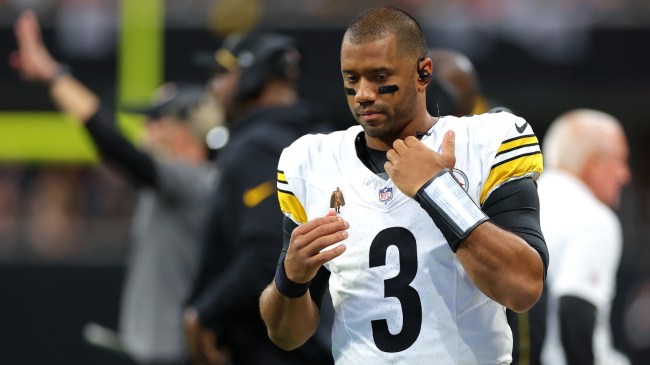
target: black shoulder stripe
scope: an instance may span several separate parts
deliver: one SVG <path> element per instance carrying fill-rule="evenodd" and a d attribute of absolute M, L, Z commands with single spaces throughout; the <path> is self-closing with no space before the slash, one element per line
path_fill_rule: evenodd
<path fill-rule="evenodd" d="M 502 141 L 502 145 L 506 143 L 508 143 L 517 140 L 531 137 L 535 137 L 535 134 L 526 134 L 528 135 L 523 135 L 515 137 Z"/>
<path fill-rule="evenodd" d="M 295 196 L 292 192 L 281 189 L 278 189 L 278 192 L 281 193 L 282 193 L 290 195 Z"/>
<path fill-rule="evenodd" d="M 532 146 L 536 146 L 540 144 L 536 143 L 528 143 L 530 144 L 525 144 L 508 149 L 501 151 L 495 154 L 495 157 L 500 155 L 506 153 L 519 149 Z"/>
<path fill-rule="evenodd" d="M 492 165 L 491 169 L 493 169 L 501 165 L 511 161 L 514 160 L 527 156 L 541 154 L 541 151 L 537 151 L 528 153 L 522 154 L 520 154 L 511 158 L 501 161 L 493 165 Z"/>

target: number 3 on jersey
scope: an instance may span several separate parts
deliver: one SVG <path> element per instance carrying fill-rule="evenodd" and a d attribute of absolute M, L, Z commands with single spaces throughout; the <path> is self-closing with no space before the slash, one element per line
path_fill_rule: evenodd
<path fill-rule="evenodd" d="M 386 319 L 376 320 L 371 321 L 374 342 L 381 351 L 394 353 L 405 350 L 413 344 L 419 335 L 422 324 L 422 305 L 417 291 L 410 285 L 417 273 L 418 264 L 417 259 L 417 248 L 415 238 L 411 232 L 401 227 L 393 227 L 382 230 L 372 241 L 369 252 L 369 268 L 386 265 L 386 255 L 388 248 L 393 245 L 397 247 L 399 252 L 400 270 L 397 276 L 384 281 L 384 297 L 395 297 L 401 302 L 403 324 L 400 332 L 396 334 L 390 334 Z"/>

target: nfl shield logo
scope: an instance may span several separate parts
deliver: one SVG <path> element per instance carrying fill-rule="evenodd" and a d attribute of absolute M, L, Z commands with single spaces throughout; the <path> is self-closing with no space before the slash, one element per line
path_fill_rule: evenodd
<path fill-rule="evenodd" d="M 379 190 L 379 201 L 384 203 L 392 199 L 393 195 L 392 190 L 393 192 L 393 188 L 391 187 L 386 187 Z"/>

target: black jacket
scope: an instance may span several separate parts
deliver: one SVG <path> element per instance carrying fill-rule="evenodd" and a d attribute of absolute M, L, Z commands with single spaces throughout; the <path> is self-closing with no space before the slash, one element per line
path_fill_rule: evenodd
<path fill-rule="evenodd" d="M 277 166 L 281 151 L 302 135 L 312 132 L 322 132 L 331 130 L 332 126 L 321 118 L 305 103 L 290 107 L 257 109 L 232 124 L 230 141 L 220 153 L 218 160 L 222 177 L 211 199 L 204 237 L 201 266 L 191 303 L 198 311 L 201 322 L 217 331 L 219 343 L 231 348 L 234 364 L 332 364 L 330 346 L 313 339 L 301 348 L 291 352 L 282 351 L 270 341 L 259 313 L 259 297 L 264 288 L 273 279 L 277 262 L 283 243 L 283 215 L 280 210 L 276 192 Z"/>

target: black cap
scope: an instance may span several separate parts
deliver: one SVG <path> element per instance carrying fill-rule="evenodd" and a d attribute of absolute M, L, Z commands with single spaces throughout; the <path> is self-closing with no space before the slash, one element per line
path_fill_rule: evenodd
<path fill-rule="evenodd" d="M 255 32 L 244 34 L 238 33 L 232 34 L 225 38 L 220 48 L 209 59 L 204 56 L 202 61 L 199 56 L 194 60 L 205 65 L 207 60 L 217 72 L 228 72 L 240 70 L 241 74 L 237 96 L 240 101 L 256 97 L 266 82 L 273 78 L 278 78 L 292 81 L 296 80 L 300 73 L 301 55 L 296 42 L 292 37 L 275 33 L 263 33 Z"/>
<path fill-rule="evenodd" d="M 151 120 L 159 119 L 165 117 L 180 120 L 188 120 L 191 110 L 195 108 L 201 101 L 203 97 L 205 89 L 203 85 L 185 84 L 178 84 L 170 82 L 162 85 L 155 91 L 153 100 L 150 104 L 144 105 L 132 105 L 124 107 L 124 111 L 134 113 L 147 115 Z"/>

